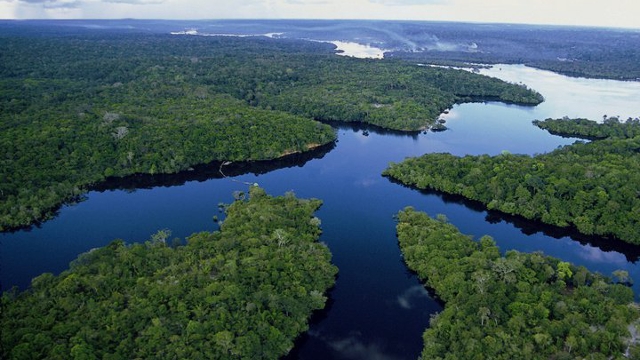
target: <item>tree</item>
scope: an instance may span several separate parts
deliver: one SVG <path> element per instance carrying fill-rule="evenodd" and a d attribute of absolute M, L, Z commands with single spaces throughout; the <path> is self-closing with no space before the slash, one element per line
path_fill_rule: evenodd
<path fill-rule="evenodd" d="M 559 280 L 570 280 L 573 274 L 571 269 L 571 265 L 570 263 L 561 261 L 557 265 L 557 276 Z"/>
<path fill-rule="evenodd" d="M 619 269 L 613 272 L 613 275 L 618 283 L 630 286 L 633 284 L 633 281 L 628 272 L 629 271 Z"/>
<path fill-rule="evenodd" d="M 489 319 L 491 314 L 491 310 L 489 308 L 485 307 L 480 307 L 478 311 L 478 315 L 479 315 L 481 321 L 481 325 L 484 326 L 485 324 Z"/>

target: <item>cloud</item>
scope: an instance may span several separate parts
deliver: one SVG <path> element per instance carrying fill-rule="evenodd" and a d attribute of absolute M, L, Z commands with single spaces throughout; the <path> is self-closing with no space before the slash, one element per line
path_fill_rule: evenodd
<path fill-rule="evenodd" d="M 103 2 L 112 3 L 119 3 L 126 4 L 139 5 L 156 4 L 160 4 L 165 2 L 165 0 L 103 0 Z"/>
<path fill-rule="evenodd" d="M 398 357 L 388 353 L 385 349 L 384 344 L 368 343 L 362 340 L 360 332 L 352 332 L 349 336 L 342 338 L 330 338 L 317 333 L 309 332 L 310 335 L 315 337 L 326 343 L 330 348 L 339 353 L 341 358 L 348 359 L 388 360 L 395 360 L 399 359 Z"/>
<path fill-rule="evenodd" d="M 395 6 L 406 6 L 427 5 L 438 5 L 445 4 L 449 2 L 449 0 L 369 0 L 369 2 L 376 4 Z"/>
<path fill-rule="evenodd" d="M 287 0 L 284 2 L 288 4 L 299 5 L 319 5 L 328 4 L 331 2 L 327 0 Z"/>
<path fill-rule="evenodd" d="M 582 258 L 592 262 L 623 265 L 627 263 L 626 256 L 618 252 L 612 251 L 609 252 L 600 250 L 601 249 L 588 245 L 581 248 L 578 252 L 579 256 Z"/>
<path fill-rule="evenodd" d="M 428 298 L 429 296 L 427 292 L 424 287 L 420 285 L 416 285 L 408 289 L 401 294 L 397 298 L 398 304 L 404 309 L 409 310 L 413 308 L 412 300 L 417 299 L 424 297 Z"/>
<path fill-rule="evenodd" d="M 354 185 L 359 186 L 366 188 L 370 187 L 377 184 L 379 182 L 375 179 L 369 178 L 366 178 L 355 181 Z"/>
<path fill-rule="evenodd" d="M 91 2 L 96 3 L 96 2 L 111 3 L 127 4 L 138 5 L 157 4 L 164 3 L 166 0 L 101 0 L 97 1 L 85 0 L 17 0 L 18 3 L 25 3 L 35 5 L 41 4 L 45 8 L 75 8 L 79 7 L 84 4 Z M 7 1 L 11 2 L 13 0 L 0 0 L 1 1 Z"/>
<path fill-rule="evenodd" d="M 81 5 L 81 1 L 77 0 L 20 0 L 17 2 L 21 2 L 31 4 L 41 4 L 45 8 L 49 9 L 68 8 L 76 8 Z"/>
<path fill-rule="evenodd" d="M 638 28 L 637 16 L 638 0 L 611 0 L 604 6 L 601 0 L 566 0 L 553 2 L 546 0 L 489 0 L 484 2 L 475 0 L 270 0 L 161 0 L 0 0 L 0 18 L 13 19 L 63 18 L 106 19 L 130 18 L 149 19 L 229 19 L 368 19 L 391 20 L 416 20 L 544 24 L 581 25 Z M 580 16 L 575 16 L 576 8 L 580 8 Z"/>
<path fill-rule="evenodd" d="M 345 357 L 352 359 L 388 360 L 394 360 L 397 358 L 384 352 L 384 350 L 380 346 L 374 343 L 368 344 L 361 341 L 353 337 L 343 339 L 330 342 L 328 342 L 328 345 Z"/>

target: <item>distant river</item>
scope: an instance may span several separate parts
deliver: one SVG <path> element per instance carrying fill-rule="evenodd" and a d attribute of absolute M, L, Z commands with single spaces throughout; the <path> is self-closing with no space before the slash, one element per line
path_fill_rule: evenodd
<path fill-rule="evenodd" d="M 487 212 L 477 205 L 449 196 L 412 190 L 391 182 L 380 175 L 389 163 L 430 152 L 448 152 L 458 155 L 509 152 L 530 154 L 546 152 L 575 140 L 553 136 L 531 125 L 531 120 L 568 115 L 601 119 L 603 115 L 638 116 L 637 100 L 640 96 L 640 83 L 574 79 L 520 66 L 503 66 L 483 71 L 517 82 L 522 81 L 543 94 L 548 102 L 535 108 L 493 103 L 466 104 L 454 107 L 446 117 L 450 131 L 409 136 L 338 125 L 339 140 L 334 148 L 326 147 L 310 154 L 252 166 L 231 165 L 228 172 L 241 181 L 259 183 L 269 194 L 280 195 L 292 189 L 300 198 L 321 198 L 325 203 L 318 213 L 322 221 L 323 234 L 321 238 L 330 248 L 340 272 L 327 309 L 315 316 L 309 333 L 299 341 L 290 358 L 317 359 L 416 359 L 422 347 L 421 334 L 428 325 L 430 316 L 441 308 L 420 285 L 417 279 L 403 264 L 395 234 L 394 214 L 409 205 L 433 215 L 442 213 L 465 234 L 493 236 L 502 250 L 539 251 L 608 274 L 617 269 L 627 270 L 640 284 L 639 248 L 622 244 L 603 244 L 595 238 L 581 237 L 562 230 Z M 246 185 L 216 177 L 217 166 L 199 168 L 195 171 L 171 176 L 134 178 L 106 185 L 106 190 L 89 192 L 84 202 L 62 208 L 57 218 L 29 231 L 0 234 L 0 277 L 4 290 L 14 285 L 26 289 L 31 278 L 43 272 L 59 273 L 79 254 L 119 238 L 128 242 L 143 241 L 159 229 L 169 228 L 175 237 L 183 238 L 194 232 L 216 230 L 212 217 L 218 214 L 217 204 L 231 202 L 233 190 L 246 190 Z"/>
<path fill-rule="evenodd" d="M 479 73 L 499 78 L 506 81 L 516 83 L 523 83 L 541 93 L 545 96 L 546 101 L 537 107 L 534 112 L 535 116 L 560 118 L 564 116 L 588 118 L 594 120 L 602 120 L 604 116 L 616 116 L 623 120 L 640 117 L 640 82 L 607 80 L 601 79 L 571 78 L 548 71 L 543 71 L 521 65 L 506 65 L 502 64 L 488 69 L 481 69 Z"/>

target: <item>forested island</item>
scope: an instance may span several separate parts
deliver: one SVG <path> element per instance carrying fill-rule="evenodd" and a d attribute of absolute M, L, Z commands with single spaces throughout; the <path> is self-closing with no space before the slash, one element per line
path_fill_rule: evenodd
<path fill-rule="evenodd" d="M 318 200 L 297 199 L 292 193 L 272 198 L 262 188 L 251 186 L 247 200 L 242 200 L 243 194 L 236 194 L 239 199 L 226 208 L 226 216 L 218 231 L 193 234 L 185 243 L 171 239 L 169 230 L 158 231 L 147 242 L 126 245 L 121 239 L 79 256 L 66 271 L 57 276 L 47 273 L 35 278 L 30 289 L 21 293 L 5 292 L 1 298 L 0 337 L 0 359 L 144 359 L 148 358 L 177 359 L 273 359 L 287 354 L 293 346 L 293 340 L 308 328 L 308 320 L 313 310 L 322 309 L 327 299 L 324 294 L 333 284 L 338 269 L 330 263 L 331 255 L 326 245 L 317 242 L 320 232 L 320 220 L 312 215 L 322 203 Z"/>
<path fill-rule="evenodd" d="M 332 127 L 314 120 L 357 121 L 395 130 L 412 131 L 430 128 L 443 110 L 459 102 L 489 100 L 535 105 L 543 100 L 541 95 L 522 86 L 462 71 L 425 68 L 397 61 L 368 61 L 334 56 L 332 44 L 287 39 L 212 37 L 185 37 L 116 29 L 106 30 L 60 27 L 46 23 L 35 24 L 0 23 L 0 178 L 0 231 L 37 223 L 49 218 L 62 202 L 75 199 L 93 185 L 108 178 L 140 174 L 175 173 L 211 161 L 248 161 L 272 159 L 332 142 L 337 138 Z"/>
<path fill-rule="evenodd" d="M 633 301 L 633 291 L 627 286 L 628 274 L 624 271 L 616 271 L 617 282 L 613 282 L 604 276 L 539 253 L 526 254 L 510 250 L 502 257 L 492 237 L 485 236 L 476 241 L 461 233 L 440 215 L 436 220 L 409 207 L 398 214 L 397 234 L 405 262 L 445 304 L 444 310 L 431 318 L 429 329 L 425 331 L 422 359 L 608 359 L 640 356 L 640 348 L 631 339 L 630 329 L 637 324 L 640 313 Z"/>
<path fill-rule="evenodd" d="M 532 156 L 506 153 L 496 156 L 485 155 L 457 157 L 446 153 L 428 154 L 391 165 L 383 173 L 405 184 L 422 189 L 431 189 L 457 195 L 483 203 L 489 209 L 561 227 L 573 226 L 583 234 L 615 238 L 634 244 L 640 244 L 640 195 L 638 188 L 640 181 L 640 137 L 636 136 L 640 128 L 640 123 L 635 118 L 621 124 L 617 119 L 606 121 L 602 124 L 576 119 L 549 120 L 535 122 L 540 127 L 557 133 L 602 139 L 586 143 L 578 142 L 555 150 L 550 153 Z"/>

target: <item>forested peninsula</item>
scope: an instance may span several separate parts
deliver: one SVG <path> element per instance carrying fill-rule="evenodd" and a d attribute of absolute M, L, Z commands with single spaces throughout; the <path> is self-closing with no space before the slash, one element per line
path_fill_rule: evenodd
<path fill-rule="evenodd" d="M 275 359 L 288 353 L 296 337 L 308 328 L 308 319 L 313 310 L 322 309 L 327 299 L 324 294 L 334 283 L 337 268 L 330 263 L 331 255 L 326 245 L 318 243 L 320 220 L 312 215 L 322 203 L 318 200 L 297 199 L 292 193 L 272 198 L 262 188 L 251 186 L 248 200 L 238 200 L 227 207 L 225 219 L 219 231 L 193 234 L 184 245 L 170 239 L 169 230 L 162 230 L 143 243 L 127 245 L 121 240 L 81 255 L 61 275 L 44 274 L 34 279 L 31 288 L 23 293 L 5 292 L 1 298 L 0 337 L 0 359 L 228 359 Z"/>
<path fill-rule="evenodd" d="M 383 173 L 405 184 L 422 189 L 431 189 L 457 195 L 483 203 L 490 209 L 561 227 L 573 226 L 583 234 L 615 238 L 634 244 L 640 244 L 640 171 L 640 138 L 636 135 L 640 128 L 640 123 L 636 118 L 623 123 L 616 120 L 609 120 L 602 124 L 576 119 L 561 119 L 535 122 L 538 126 L 558 133 L 602 139 L 586 143 L 580 141 L 545 154 L 533 156 L 504 153 L 495 157 L 486 155 L 457 157 L 450 154 L 428 154 L 420 157 L 407 159 L 397 164 L 391 164 Z"/>
<path fill-rule="evenodd" d="M 412 131 L 429 128 L 443 110 L 458 102 L 492 100 L 535 105 L 543 100 L 539 94 L 521 86 L 463 71 L 419 67 L 402 62 L 361 60 L 334 56 L 334 45 L 286 39 L 179 36 L 146 33 L 115 29 L 91 29 L 9 22 L 0 24 L 0 176 L 0 231 L 40 222 L 50 217 L 60 203 L 77 198 L 92 186 L 108 178 L 140 174 L 176 173 L 208 162 L 267 160 L 333 142 L 337 137 L 332 127 L 314 120 L 357 121 L 395 130 Z"/>
<path fill-rule="evenodd" d="M 635 358 L 640 355 L 640 348 L 631 340 L 630 327 L 636 325 L 640 313 L 633 301 L 633 291 L 627 286 L 628 276 L 625 271 L 616 271 L 617 282 L 588 270 L 538 253 L 527 254 L 514 251 L 501 255 L 492 238 L 485 236 L 476 241 L 461 233 L 441 216 L 436 220 L 409 207 L 398 214 L 397 234 L 405 262 L 445 304 L 442 312 L 432 317 L 429 328 L 425 332 L 422 359 L 617 359 L 628 357 Z"/>
<path fill-rule="evenodd" d="M 561 136 L 582 138 L 589 140 L 594 140 L 610 138 L 624 139 L 628 138 L 632 138 L 640 136 L 640 118 L 629 118 L 625 121 L 621 121 L 618 117 L 608 117 L 605 115 L 602 123 L 583 118 L 575 119 L 566 118 L 558 119 L 533 120 L 533 124 L 540 128 L 548 131 L 552 134 Z"/>

